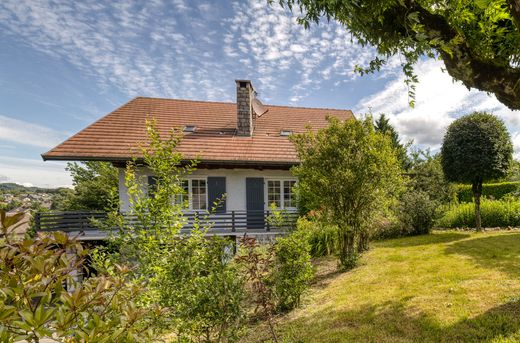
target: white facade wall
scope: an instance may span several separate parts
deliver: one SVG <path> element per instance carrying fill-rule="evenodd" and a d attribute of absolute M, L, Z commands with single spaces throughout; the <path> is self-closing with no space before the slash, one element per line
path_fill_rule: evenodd
<path fill-rule="evenodd" d="M 246 210 L 246 178 L 251 177 L 262 177 L 269 180 L 269 178 L 294 180 L 296 179 L 289 170 L 268 170 L 246 169 L 197 169 L 187 178 L 205 178 L 209 176 L 222 177 L 226 177 L 226 211 L 241 210 Z M 125 184 L 125 168 L 119 168 L 119 195 L 121 202 L 121 210 L 126 212 L 129 208 L 128 194 Z M 151 174 L 145 167 L 139 170 L 140 175 L 146 178 Z M 264 198 L 267 199 L 267 191 L 265 188 L 264 193 Z M 264 208 L 267 210 L 267 203 Z"/>

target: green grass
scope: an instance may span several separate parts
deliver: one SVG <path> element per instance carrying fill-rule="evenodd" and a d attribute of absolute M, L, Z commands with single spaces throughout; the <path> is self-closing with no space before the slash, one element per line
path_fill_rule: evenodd
<path fill-rule="evenodd" d="M 339 273 L 336 269 L 336 262 L 331 259 L 322 259 L 318 261 L 316 280 L 302 307 L 278 319 L 277 333 L 288 342 L 520 342 L 520 231 L 483 233 L 437 232 L 430 235 L 390 240 L 374 243 L 372 249 L 362 257 L 359 267 L 345 273 Z M 244 342 L 260 342 L 270 339 L 265 326 L 261 324 L 251 329 Z"/>

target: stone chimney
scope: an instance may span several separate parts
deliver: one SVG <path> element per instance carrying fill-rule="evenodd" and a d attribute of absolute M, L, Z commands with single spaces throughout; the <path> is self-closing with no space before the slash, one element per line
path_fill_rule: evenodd
<path fill-rule="evenodd" d="M 252 102 L 254 93 L 254 89 L 252 85 L 250 80 L 236 80 L 237 100 L 236 98 L 237 108 L 237 136 L 252 136 L 254 127 L 254 116 L 252 106 Z"/>

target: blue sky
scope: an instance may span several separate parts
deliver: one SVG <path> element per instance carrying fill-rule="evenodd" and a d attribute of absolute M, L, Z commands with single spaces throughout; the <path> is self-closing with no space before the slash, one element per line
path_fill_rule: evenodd
<path fill-rule="evenodd" d="M 266 1 L 210 1 L 166 0 L 134 1 L 129 0 L 99 1 L 1 0 L 0 8 L 0 181 L 51 187 L 71 185 L 71 181 L 62 163 L 41 161 L 40 154 L 137 95 L 205 100 L 235 101 L 234 79 L 250 78 L 264 103 L 302 106 L 352 109 L 358 116 L 371 110 L 374 114 L 386 112 L 404 139 L 413 139 L 417 145 L 438 148 L 445 128 L 454 118 L 474 110 L 491 111 L 504 119 L 511 132 L 516 151 L 520 152 L 520 112 L 508 110 L 493 97 L 475 90 L 470 91 L 441 71 L 442 61 L 423 60 L 416 66 L 420 81 L 415 108 L 410 108 L 400 68 L 401 59 L 396 55 L 379 74 L 361 77 L 352 71 L 356 64 L 365 65 L 375 56 L 373 49 L 359 46 L 344 29 L 335 23 L 324 23 L 307 30 L 296 24 L 297 13 L 290 13 L 276 5 L 268 6 Z"/>

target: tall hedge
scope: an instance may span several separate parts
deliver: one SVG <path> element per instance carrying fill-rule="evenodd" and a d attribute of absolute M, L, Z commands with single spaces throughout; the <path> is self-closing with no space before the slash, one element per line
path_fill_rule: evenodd
<path fill-rule="evenodd" d="M 482 192 L 482 196 L 483 196 L 489 199 L 494 199 L 496 200 L 501 199 L 506 195 L 514 193 L 519 190 L 520 186 L 520 181 L 513 182 L 509 182 L 491 183 L 483 184 Z M 458 185 L 456 189 L 457 198 L 460 203 L 473 202 L 473 196 L 472 189 L 471 185 Z"/>

